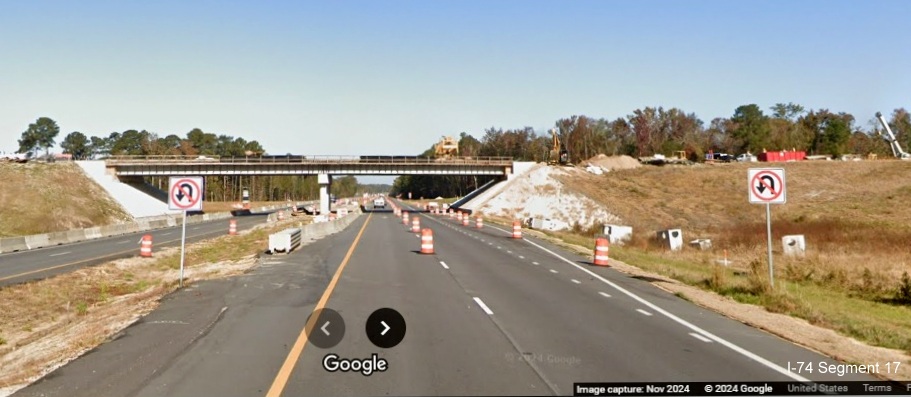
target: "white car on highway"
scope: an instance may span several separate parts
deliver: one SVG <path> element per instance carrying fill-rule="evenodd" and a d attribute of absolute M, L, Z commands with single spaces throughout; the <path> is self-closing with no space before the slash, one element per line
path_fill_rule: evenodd
<path fill-rule="evenodd" d="M 374 208 L 385 208 L 386 202 L 385 204 L 385 200 L 383 197 L 379 197 L 374 200 L 373 205 Z"/>

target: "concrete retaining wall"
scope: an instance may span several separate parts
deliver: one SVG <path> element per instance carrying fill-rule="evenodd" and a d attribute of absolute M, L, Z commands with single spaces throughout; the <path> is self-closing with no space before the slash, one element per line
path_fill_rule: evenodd
<path fill-rule="evenodd" d="M 29 249 L 33 249 L 45 247 L 49 246 L 49 239 L 47 234 L 39 234 L 35 235 L 25 236 L 25 242 Z"/>
<path fill-rule="evenodd" d="M 29 248 L 25 241 L 25 237 L 12 237 L 0 239 L 0 252 L 13 252 L 17 251 L 28 250 Z"/>

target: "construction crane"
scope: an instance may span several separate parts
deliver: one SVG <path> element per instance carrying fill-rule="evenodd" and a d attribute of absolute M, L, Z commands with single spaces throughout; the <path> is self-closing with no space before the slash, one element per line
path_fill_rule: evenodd
<path fill-rule="evenodd" d="M 557 129 L 551 129 L 550 132 L 552 136 L 552 149 L 549 154 L 548 164 L 552 165 L 555 164 L 566 165 L 570 165 L 568 153 L 566 149 L 563 146 L 557 134 Z"/>
<path fill-rule="evenodd" d="M 449 158 L 458 156 L 459 152 L 459 148 L 458 143 L 453 137 L 449 136 L 443 136 L 439 142 L 434 146 L 435 157 L 438 158 L 448 159 Z"/>
<path fill-rule="evenodd" d="M 896 138 L 887 122 L 881 113 L 877 111 L 876 116 L 885 129 L 887 136 L 882 137 L 890 144 L 892 150 L 895 157 L 902 160 L 911 160 L 911 155 L 903 150 Z M 882 136 L 882 132 L 877 133 Z"/>

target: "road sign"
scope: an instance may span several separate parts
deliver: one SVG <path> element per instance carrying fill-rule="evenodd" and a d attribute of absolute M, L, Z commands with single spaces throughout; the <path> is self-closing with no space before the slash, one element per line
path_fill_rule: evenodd
<path fill-rule="evenodd" d="M 203 177 L 171 177 L 169 185 L 169 197 L 168 204 L 170 210 L 195 211 L 202 211 Z"/>
<path fill-rule="evenodd" d="M 784 204 L 786 201 L 785 172 L 783 168 L 752 168 L 748 170 L 749 196 L 749 202 L 756 204 Z"/>

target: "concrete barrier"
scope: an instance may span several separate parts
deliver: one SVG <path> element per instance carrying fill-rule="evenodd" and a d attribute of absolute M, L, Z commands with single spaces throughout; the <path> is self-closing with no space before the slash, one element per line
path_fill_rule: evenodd
<path fill-rule="evenodd" d="M 96 239 L 102 237 L 102 235 L 99 227 L 92 227 L 94 228 L 90 228 L 84 229 L 85 233 L 86 239 Z"/>
<path fill-rule="evenodd" d="M 71 242 L 68 236 L 68 232 L 53 232 L 53 233 L 47 233 L 49 245 L 54 246 L 59 245 L 66 244 Z"/>
<path fill-rule="evenodd" d="M 177 219 L 173 217 L 169 217 L 167 220 L 167 223 L 168 227 L 174 227 L 178 225 Z"/>
<path fill-rule="evenodd" d="M 9 252 L 13 252 L 27 250 L 29 249 L 28 245 L 26 244 L 25 237 L 12 237 L 8 238 L 4 238 L 0 239 L 0 252 L 6 253 Z"/>
<path fill-rule="evenodd" d="M 101 234 L 106 237 L 111 236 L 116 236 L 122 234 L 122 230 L 120 226 L 118 225 L 107 225 L 105 226 L 101 226 L 100 229 Z"/>
<path fill-rule="evenodd" d="M 49 236 L 46 234 L 38 234 L 36 235 L 32 235 L 24 237 L 28 249 L 34 249 L 39 248 L 46 247 L 50 245 L 49 240 Z"/>
<path fill-rule="evenodd" d="M 159 220 L 150 222 L 151 229 L 159 229 L 167 227 L 167 221 L 165 220 Z"/>
<path fill-rule="evenodd" d="M 136 222 L 139 231 L 144 231 L 149 230 L 151 229 L 150 220 L 145 219 L 141 219 Z"/>
<path fill-rule="evenodd" d="M 129 223 L 125 223 L 119 225 L 121 229 L 121 234 L 135 233 L 136 232 L 140 231 L 139 226 L 137 223 L 133 222 Z"/>
<path fill-rule="evenodd" d="M 66 232 L 68 242 L 71 243 L 78 242 L 86 240 L 86 234 L 84 229 L 77 229 L 75 230 L 71 230 Z"/>

